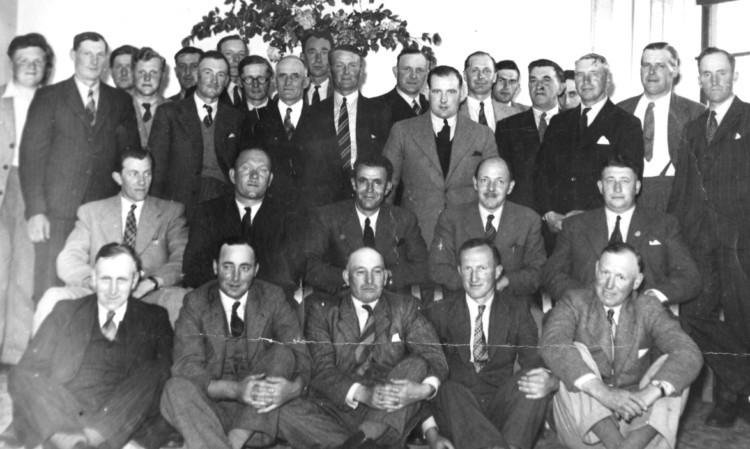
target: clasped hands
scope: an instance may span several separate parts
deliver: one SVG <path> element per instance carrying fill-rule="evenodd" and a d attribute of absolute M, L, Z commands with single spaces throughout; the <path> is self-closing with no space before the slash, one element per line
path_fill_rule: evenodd
<path fill-rule="evenodd" d="M 412 404 L 423 400 L 431 396 L 434 392 L 434 386 L 414 382 L 406 379 L 391 379 L 391 381 L 385 384 L 368 387 L 360 386 L 355 393 L 354 398 L 357 402 L 362 403 L 372 408 L 389 412 L 397 411 Z"/>
<path fill-rule="evenodd" d="M 606 407 L 613 411 L 618 418 L 628 422 L 646 413 L 653 403 L 661 397 L 661 391 L 656 387 L 649 384 L 644 388 L 637 391 L 632 391 L 606 386 L 594 397 Z"/>
<path fill-rule="evenodd" d="M 258 413 L 267 413 L 277 408 L 300 395 L 302 390 L 302 381 L 298 378 L 293 381 L 290 381 L 283 377 L 269 376 L 267 378 L 265 374 L 258 374 L 249 376 L 237 383 L 236 394 L 238 400 L 251 406 L 256 409 Z"/>

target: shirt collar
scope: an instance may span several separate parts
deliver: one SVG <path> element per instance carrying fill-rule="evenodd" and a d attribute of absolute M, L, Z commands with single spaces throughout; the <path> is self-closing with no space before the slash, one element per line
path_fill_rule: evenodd
<path fill-rule="evenodd" d="M 359 94 L 359 91 L 356 90 L 350 94 L 345 96 L 335 91 L 333 95 L 335 104 L 337 107 L 341 107 L 343 97 L 347 99 L 347 105 L 351 105 L 357 102 Z"/>
<path fill-rule="evenodd" d="M 619 324 L 619 319 L 622 306 L 622 304 L 616 306 L 612 307 L 602 306 L 604 307 L 605 315 L 605 317 L 609 309 L 614 311 L 613 319 L 616 325 Z"/>
<path fill-rule="evenodd" d="M 480 305 L 472 298 L 466 293 L 465 300 L 467 305 L 472 313 L 478 313 L 478 308 Z M 491 308 L 492 304 L 494 300 L 494 292 L 493 295 L 482 305 L 486 306 L 484 313 L 488 313 Z"/>
<path fill-rule="evenodd" d="M 127 209 L 129 210 L 131 205 L 135 204 L 138 210 L 142 208 L 145 201 L 146 200 L 142 201 L 134 202 L 125 197 L 124 195 L 120 194 L 122 208 Z"/>
<path fill-rule="evenodd" d="M 245 313 L 246 305 L 248 298 L 249 292 L 246 292 L 242 297 L 237 299 L 229 297 L 229 296 L 219 289 L 220 298 L 222 306 L 226 313 L 228 322 L 231 327 L 231 315 L 234 304 L 238 301 L 240 302 L 237 313 L 244 322 L 245 317 Z"/>
<path fill-rule="evenodd" d="M 491 212 L 480 203 L 478 203 L 482 226 L 485 227 L 487 218 L 491 213 L 493 216 L 493 224 L 497 232 L 499 229 L 499 224 L 502 214 L 504 207 L 504 202 L 495 212 Z"/>
<path fill-rule="evenodd" d="M 87 97 L 89 90 L 93 90 L 94 96 L 97 96 L 99 92 L 100 88 L 100 81 L 98 78 L 95 82 L 94 85 L 90 87 L 81 81 L 78 77 L 74 75 L 74 80 L 77 88 L 82 97 Z"/>
<path fill-rule="evenodd" d="M 434 113 L 430 112 L 433 128 L 436 135 L 442 129 L 444 124 L 443 121 L 444 119 L 437 116 Z M 457 120 L 457 114 L 452 117 L 444 120 L 448 120 L 448 125 L 454 130 L 456 126 Z"/>
<path fill-rule="evenodd" d="M 542 114 L 546 112 L 545 121 L 549 124 L 551 118 L 559 113 L 559 106 L 557 105 L 547 111 L 543 111 L 532 106 L 532 110 L 536 122 L 539 122 Z"/>
<path fill-rule="evenodd" d="M 24 97 L 28 98 L 32 98 L 37 89 L 27 88 L 15 84 L 12 79 L 7 82 L 5 91 L 2 96 L 2 98 Z"/>
<path fill-rule="evenodd" d="M 732 95 L 731 97 L 714 109 L 711 109 L 716 112 L 716 119 L 718 124 L 720 124 L 726 114 L 734 101 L 735 95 Z"/>
<path fill-rule="evenodd" d="M 265 107 L 268 105 L 268 97 L 266 97 L 261 105 L 255 106 L 251 104 L 250 104 L 249 100 L 247 103 L 248 109 L 251 111 Z"/>
<path fill-rule="evenodd" d="M 243 217 L 246 212 L 245 209 L 247 207 L 251 207 L 251 223 L 257 214 L 263 203 L 263 198 L 258 203 L 251 206 L 248 206 L 242 203 L 235 198 L 235 201 L 240 217 Z"/>
<path fill-rule="evenodd" d="M 492 103 L 491 96 L 489 96 L 483 100 L 479 100 L 473 97 L 467 95 L 466 99 L 467 103 L 471 108 L 475 109 L 479 109 L 480 105 L 480 102 L 484 103 L 485 109 L 486 110 L 487 108 L 492 106 Z"/>
<path fill-rule="evenodd" d="M 360 310 L 364 310 L 362 306 L 365 305 L 365 303 L 352 296 L 351 296 L 355 309 L 355 312 L 356 310 L 358 314 Z M 375 310 L 376 306 L 379 301 L 379 299 L 376 300 L 368 303 L 366 303 L 366 304 L 370 306 L 371 306 L 373 311 Z"/>
<path fill-rule="evenodd" d="M 595 105 L 590 106 L 590 110 L 587 115 L 588 117 L 588 122 L 589 126 L 590 126 L 609 98 L 606 95 L 603 99 L 594 104 Z M 584 106 L 582 102 L 580 106 L 581 108 L 581 115 L 583 114 L 583 110 L 588 106 Z"/>
<path fill-rule="evenodd" d="M 278 101 L 278 109 L 282 116 L 282 120 L 286 113 L 287 108 L 291 108 L 293 114 L 300 112 L 303 107 L 304 103 L 305 102 L 301 99 L 292 105 L 288 105 L 280 99 Z"/>
<path fill-rule="evenodd" d="M 209 103 L 205 102 L 196 92 L 193 96 L 197 107 L 198 111 L 205 111 L 204 105 L 212 106 L 214 117 L 215 119 L 215 113 L 217 112 L 218 102 L 218 98 L 215 98 L 213 102 Z"/>
<path fill-rule="evenodd" d="M 129 301 L 125 301 L 121 306 L 114 310 L 115 314 L 113 318 L 113 322 L 118 329 L 122 321 L 127 310 L 128 302 Z M 97 305 L 99 324 L 100 329 L 105 323 L 110 310 L 102 306 L 97 300 Z"/>
<path fill-rule="evenodd" d="M 397 85 L 396 90 L 400 97 L 411 107 L 414 101 L 421 107 L 420 97 L 419 93 L 414 97 L 413 97 L 403 92 Z"/>
<path fill-rule="evenodd" d="M 364 230 L 364 223 L 366 218 L 370 218 L 370 224 L 374 233 L 375 231 L 376 225 L 379 214 L 380 208 L 372 214 L 368 216 L 361 212 L 355 205 L 355 210 L 357 214 L 361 228 Z"/>

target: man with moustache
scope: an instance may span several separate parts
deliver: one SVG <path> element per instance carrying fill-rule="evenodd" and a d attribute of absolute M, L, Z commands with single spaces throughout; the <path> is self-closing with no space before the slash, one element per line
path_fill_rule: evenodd
<path fill-rule="evenodd" d="M 494 132 L 498 121 L 516 113 L 511 107 L 491 98 L 492 87 L 497 75 L 494 68 L 495 64 L 494 59 L 487 53 L 479 51 L 473 53 L 466 58 L 464 69 L 464 77 L 467 83 L 468 95 L 460 107 L 461 114 L 480 124 L 488 126 Z"/>
<path fill-rule="evenodd" d="M 139 49 L 131 45 L 124 45 L 114 49 L 110 55 L 109 61 L 112 79 L 116 87 L 127 92 L 132 95 L 134 91 L 134 77 L 133 73 L 134 59 Z"/>
<path fill-rule="evenodd" d="M 194 87 L 197 83 L 198 63 L 204 52 L 196 47 L 187 46 L 182 48 L 175 54 L 174 58 L 175 64 L 174 69 L 176 77 L 180 86 L 180 92 L 169 98 L 172 101 L 178 101 L 184 98 L 187 94 L 188 89 Z"/>
<path fill-rule="evenodd" d="M 142 148 L 147 148 L 154 115 L 159 106 L 166 101 L 160 91 L 161 84 L 166 66 L 166 61 L 159 53 L 148 47 L 142 47 L 134 57 L 134 75 L 135 84 L 133 98 L 141 144 Z"/>
<path fill-rule="evenodd" d="M 162 198 L 179 202 L 185 205 L 188 222 L 192 222 L 199 204 L 224 195 L 233 190 L 228 177 L 228 172 L 236 157 L 238 148 L 243 138 L 243 116 L 240 111 L 220 101 L 219 97 L 229 79 L 229 65 L 223 55 L 214 51 L 204 53 L 199 63 L 198 82 L 195 93 L 178 102 L 162 104 L 155 115 L 149 140 L 149 146 L 154 158 L 153 194 Z"/>
<path fill-rule="evenodd" d="M 335 45 L 332 35 L 328 32 L 315 30 L 309 33 L 302 39 L 302 57 L 306 62 L 309 72 L 310 84 L 305 90 L 304 97 L 305 103 L 309 105 L 314 105 L 327 98 L 331 97 L 334 91 L 334 87 L 330 77 L 329 54 L 331 50 Z"/>
<path fill-rule="evenodd" d="M 515 182 L 515 186 L 509 195 L 510 200 L 524 206 L 536 209 L 534 190 L 534 175 L 537 155 L 546 130 L 553 117 L 559 113 L 558 97 L 563 90 L 563 72 L 559 65 L 549 60 L 541 59 L 529 63 L 529 93 L 533 107 L 528 110 L 504 119 L 498 123 L 495 135 L 500 156 L 509 162 Z"/>
<path fill-rule="evenodd" d="M 564 111 L 575 108 L 580 104 L 581 100 L 576 87 L 575 80 L 575 71 L 571 70 L 564 70 L 564 91 L 559 97 L 560 109 Z"/>
<path fill-rule="evenodd" d="M 529 108 L 528 106 L 514 102 L 520 92 L 520 71 L 514 60 L 501 60 L 495 64 L 495 68 L 497 79 L 492 90 L 492 95 L 495 100 L 513 109 L 513 114 L 522 112 Z"/>
<path fill-rule="evenodd" d="M 425 83 L 429 69 L 428 60 L 420 50 L 412 48 L 404 48 L 397 57 L 397 65 L 393 67 L 393 73 L 397 82 L 395 87 L 387 93 L 374 99 L 383 102 L 390 112 L 390 118 L 393 123 L 409 118 L 415 117 L 429 111 L 429 103 L 424 95 L 420 93 Z"/>
<path fill-rule="evenodd" d="M 253 55 L 243 58 L 239 63 L 238 70 L 240 74 L 239 79 L 243 88 L 245 101 L 241 109 L 245 109 L 246 123 L 248 130 L 253 131 L 255 126 L 259 120 L 261 111 L 263 111 L 269 103 L 269 92 L 272 79 L 274 75 L 272 66 L 267 59 L 257 55 Z"/>
<path fill-rule="evenodd" d="M 223 55 L 229 66 L 228 74 L 229 78 L 220 95 L 220 100 L 239 109 L 245 109 L 245 99 L 243 95 L 242 83 L 240 77 L 239 63 L 248 56 L 249 50 L 244 40 L 238 35 L 231 35 L 223 38 L 218 42 L 216 50 Z"/>

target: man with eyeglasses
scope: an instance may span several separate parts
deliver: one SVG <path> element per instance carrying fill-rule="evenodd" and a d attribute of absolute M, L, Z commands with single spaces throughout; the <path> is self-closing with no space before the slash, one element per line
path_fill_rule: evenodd
<path fill-rule="evenodd" d="M 245 113 L 248 129 L 252 131 L 260 118 L 261 111 L 264 111 L 269 102 L 269 92 L 273 75 L 273 69 L 269 61 L 262 57 L 257 55 L 252 55 L 242 59 L 239 64 L 239 82 L 241 83 L 245 100 L 241 108 Z"/>

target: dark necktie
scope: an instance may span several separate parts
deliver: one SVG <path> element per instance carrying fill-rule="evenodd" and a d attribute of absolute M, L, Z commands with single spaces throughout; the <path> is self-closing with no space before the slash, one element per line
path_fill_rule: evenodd
<path fill-rule="evenodd" d="M 484 311 L 486 307 L 485 305 L 478 305 L 478 313 L 475 322 L 475 326 L 473 342 L 473 348 L 474 364 L 476 372 L 480 371 L 488 361 L 488 350 L 483 328 L 482 317 Z"/>
<path fill-rule="evenodd" d="M 644 118 L 643 130 L 644 142 L 644 159 L 647 161 L 652 161 L 653 153 L 655 125 L 654 116 L 654 102 L 649 102 Z"/>
<path fill-rule="evenodd" d="M 709 145 L 714 137 L 718 129 L 718 123 L 716 117 L 716 112 L 712 110 L 710 113 L 706 129 L 706 140 Z"/>
<path fill-rule="evenodd" d="M 320 102 L 320 96 L 319 91 L 320 85 L 316 85 L 314 88 L 314 91 L 311 102 L 311 105 L 313 105 Z"/>
<path fill-rule="evenodd" d="M 239 86 L 235 85 L 233 91 L 233 105 L 238 106 L 242 104 L 242 95 L 241 95 Z"/>
<path fill-rule="evenodd" d="M 232 308 L 232 313 L 230 323 L 230 328 L 232 337 L 240 337 L 244 330 L 244 323 L 242 319 L 238 315 L 237 311 L 240 305 L 240 301 L 235 301 Z"/>
<path fill-rule="evenodd" d="M 417 116 L 420 115 L 421 111 L 421 109 L 420 105 L 415 98 L 412 102 L 412 109 Z"/>
<path fill-rule="evenodd" d="M 546 112 L 543 112 L 540 118 L 538 131 L 540 143 L 542 141 L 548 125 L 546 119 Z"/>
<path fill-rule="evenodd" d="M 619 214 L 616 219 L 616 223 L 609 240 L 609 244 L 617 243 L 621 243 L 623 242 L 622 233 L 621 235 L 620 225 L 621 217 Z"/>
<path fill-rule="evenodd" d="M 351 144 L 349 128 L 349 121 L 346 97 L 343 97 L 339 113 L 337 138 L 339 146 L 342 168 L 346 169 L 351 166 Z"/>
<path fill-rule="evenodd" d="M 85 108 L 87 117 L 91 125 L 93 127 L 95 123 L 96 113 L 96 105 L 94 99 L 94 92 L 90 88 L 87 98 L 88 100 Z"/>
<path fill-rule="evenodd" d="M 485 238 L 489 241 L 493 243 L 497 232 L 494 226 L 493 225 L 494 215 L 488 215 L 486 223 L 485 232 Z"/>
<path fill-rule="evenodd" d="M 579 135 L 582 135 L 584 133 L 588 126 L 588 118 L 587 114 L 592 109 L 588 107 L 583 109 L 582 114 L 579 119 Z"/>
<path fill-rule="evenodd" d="M 373 308 L 369 305 L 366 304 L 361 307 L 368 312 L 368 317 L 359 337 L 358 345 L 355 350 L 355 360 L 358 367 L 356 372 L 362 376 L 370 366 L 369 360 L 373 349 L 373 345 L 375 341 L 375 327 L 373 315 Z"/>
<path fill-rule="evenodd" d="M 251 207 L 245 207 L 245 213 L 241 220 L 241 224 L 242 234 L 246 241 L 252 246 L 253 240 Z"/>
<path fill-rule="evenodd" d="M 439 160 L 444 178 L 447 176 L 450 165 L 450 151 L 451 153 L 450 127 L 446 119 L 444 119 L 444 123 L 442 129 L 437 135 L 437 147 Z"/>
<path fill-rule="evenodd" d="M 370 218 L 369 217 L 365 219 L 365 224 L 363 234 L 363 245 L 366 247 L 375 248 L 374 230 L 371 226 Z"/>
<path fill-rule="evenodd" d="M 208 114 L 204 117 L 203 122 L 206 127 L 210 127 L 213 123 L 213 119 L 212 115 L 213 109 L 211 106 L 207 105 L 204 104 L 203 106 L 206 110 Z"/>
<path fill-rule="evenodd" d="M 152 114 L 150 110 L 151 104 L 149 103 L 142 103 L 142 105 L 145 110 L 142 117 L 144 123 L 149 121 L 152 117 Z"/>
<path fill-rule="evenodd" d="M 285 115 L 283 123 L 287 137 L 288 140 L 291 140 L 292 137 L 295 129 L 291 119 L 292 108 L 287 108 L 286 115 Z"/>
<path fill-rule="evenodd" d="M 135 215 L 136 205 L 132 204 L 129 212 L 127 216 L 126 221 L 124 233 L 123 242 L 124 243 L 134 249 L 136 240 L 137 230 L 137 225 Z"/>
<path fill-rule="evenodd" d="M 114 322 L 113 319 L 115 315 L 115 311 L 108 311 L 106 320 L 104 324 L 101 328 L 102 333 L 109 341 L 113 341 L 116 336 L 117 331 L 117 327 Z"/>
<path fill-rule="evenodd" d="M 479 105 L 480 107 L 478 117 L 478 123 L 484 125 L 488 125 L 487 119 L 485 113 L 484 106 L 484 102 L 480 102 Z"/>
<path fill-rule="evenodd" d="M 612 360 L 614 360 L 615 348 L 616 324 L 614 318 L 614 310 L 610 309 L 607 312 L 607 319 L 609 323 L 610 329 L 611 350 Z"/>

